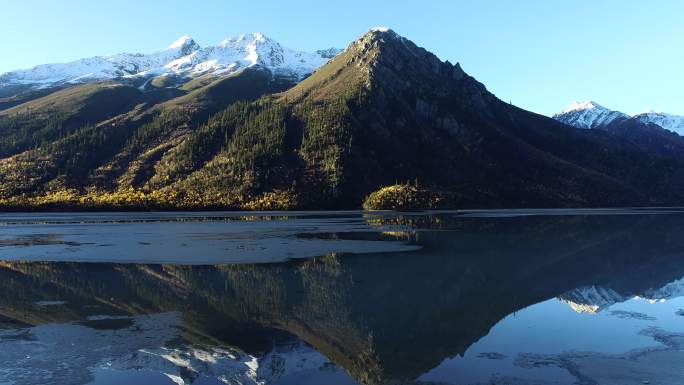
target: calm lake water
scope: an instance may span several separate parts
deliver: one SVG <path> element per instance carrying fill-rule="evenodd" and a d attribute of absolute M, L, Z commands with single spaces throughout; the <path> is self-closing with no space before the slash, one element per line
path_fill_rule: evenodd
<path fill-rule="evenodd" d="M 317 212 L 265 213 L 118 213 L 96 214 L 0 214 L 0 385 L 67 384 L 276 384 L 280 385 L 391 384 L 583 384 L 684 384 L 684 211 L 665 209 L 635 210 L 524 210 L 412 213 Z"/>

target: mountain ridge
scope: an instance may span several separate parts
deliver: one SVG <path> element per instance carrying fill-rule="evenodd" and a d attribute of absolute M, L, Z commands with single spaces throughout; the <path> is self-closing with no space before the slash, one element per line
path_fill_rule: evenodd
<path fill-rule="evenodd" d="M 76 84 L 102 80 L 126 78 L 131 80 L 148 79 L 158 76 L 177 76 L 192 78 L 208 75 L 222 75 L 234 73 L 247 67 L 258 65 L 270 70 L 276 75 L 286 76 L 298 80 L 310 73 L 340 51 L 334 49 L 320 50 L 313 53 L 292 50 L 259 32 L 226 38 L 217 45 L 202 47 L 189 35 L 182 36 L 165 49 L 147 54 L 125 53 L 103 56 L 96 56 L 63 63 L 42 64 L 31 68 L 6 72 L 0 75 L 0 88 L 21 85 L 37 88 L 53 87 L 66 84 Z"/>
<path fill-rule="evenodd" d="M 618 111 L 611 110 L 598 104 L 594 101 L 580 102 L 575 101 L 560 113 L 553 115 L 553 118 L 572 126 L 579 128 L 593 128 L 607 124 L 619 118 L 626 118 L 628 115 Z"/>
<path fill-rule="evenodd" d="M 684 159 L 684 139 L 681 135 L 684 131 L 684 117 L 649 111 L 631 116 L 624 113 L 606 108 L 590 100 L 590 102 L 574 102 L 563 111 L 553 116 L 556 120 L 580 129 L 593 129 L 605 131 L 629 141 L 636 146 L 644 150 L 664 157 Z"/>
<path fill-rule="evenodd" d="M 680 135 L 684 134 L 684 116 L 680 116 L 652 110 L 645 110 L 644 112 L 632 115 L 604 107 L 593 101 L 587 101 L 583 102 L 573 101 L 567 108 L 560 112 L 553 115 L 553 118 L 569 125 L 579 128 L 594 128 L 606 126 L 618 119 L 634 119 L 645 124 L 654 124 Z"/>

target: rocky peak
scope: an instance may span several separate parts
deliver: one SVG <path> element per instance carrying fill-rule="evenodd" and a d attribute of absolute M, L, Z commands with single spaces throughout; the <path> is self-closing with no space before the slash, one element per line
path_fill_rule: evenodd
<path fill-rule="evenodd" d="M 192 37 L 188 35 L 184 35 L 172 43 L 167 49 L 170 50 L 179 50 L 183 55 L 187 55 L 196 50 L 202 48 L 195 41 Z"/>
<path fill-rule="evenodd" d="M 396 71 L 402 72 L 406 75 L 411 75 L 406 71 L 415 71 L 420 74 L 427 75 L 447 76 L 459 80 L 467 76 L 459 64 L 453 65 L 449 61 L 443 62 L 435 55 L 398 34 L 390 28 L 378 27 L 370 30 L 352 43 L 347 49 L 353 52 L 363 61 L 371 62 L 373 67 L 382 67 Z"/>
<path fill-rule="evenodd" d="M 373 28 L 351 44 L 347 49 L 354 57 L 353 61 L 358 65 L 368 66 L 373 82 L 385 93 L 390 91 L 407 99 L 408 103 L 413 104 L 415 99 L 416 110 L 423 116 L 437 116 L 440 99 L 447 98 L 460 101 L 472 110 L 484 111 L 495 98 L 481 83 L 466 74 L 458 63 L 454 65 L 447 61 L 440 60 L 437 56 L 388 28 Z"/>

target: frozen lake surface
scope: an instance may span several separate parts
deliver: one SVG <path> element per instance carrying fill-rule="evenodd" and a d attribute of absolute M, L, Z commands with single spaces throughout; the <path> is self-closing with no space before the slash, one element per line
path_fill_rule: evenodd
<path fill-rule="evenodd" d="M 8 260 L 93 262 L 203 264 L 281 262 L 289 259 L 314 257 L 334 253 L 357 253 L 403 251 L 413 250 L 418 247 L 387 240 L 383 237 L 371 237 L 367 240 L 360 236 L 344 239 L 345 234 L 358 233 L 374 234 L 383 229 L 371 227 L 359 213 L 322 212 L 318 213 L 150 213 L 7 215 L 0 215 L 0 258 Z"/>

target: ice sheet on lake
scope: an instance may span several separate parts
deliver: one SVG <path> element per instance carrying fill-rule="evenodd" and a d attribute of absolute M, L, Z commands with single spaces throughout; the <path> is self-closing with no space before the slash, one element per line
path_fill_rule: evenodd
<path fill-rule="evenodd" d="M 338 234 L 379 233 L 387 229 L 369 226 L 360 213 L 340 213 L 292 214 L 264 213 L 248 216 L 244 213 L 220 214 L 185 213 L 45 214 L 8 214 L 0 216 L 0 226 L 4 226 L 0 238 L 0 260 L 7 260 L 89 262 L 206 264 L 280 262 L 288 259 L 321 256 L 333 253 L 367 253 L 409 251 L 419 248 L 402 241 L 345 238 L 321 235 Z"/>

